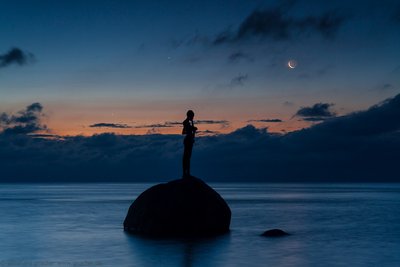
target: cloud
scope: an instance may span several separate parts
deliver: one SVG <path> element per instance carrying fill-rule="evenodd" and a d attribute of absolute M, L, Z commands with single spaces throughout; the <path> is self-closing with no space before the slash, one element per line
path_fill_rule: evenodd
<path fill-rule="evenodd" d="M 157 123 L 155 124 L 147 124 L 135 126 L 133 127 L 139 129 L 142 128 L 166 128 L 175 127 L 171 124 L 165 123 Z"/>
<path fill-rule="evenodd" d="M 331 117 L 334 117 L 336 114 L 332 111 L 329 109 L 335 104 L 325 103 L 317 103 L 310 107 L 302 107 L 296 112 L 295 116 L 303 117 L 303 120 L 308 121 L 319 121 L 324 120 Z"/>
<path fill-rule="evenodd" d="M 400 24 L 400 6 L 397 6 L 397 7 L 394 12 L 393 14 L 393 18 L 395 22 L 399 22 Z"/>
<path fill-rule="evenodd" d="M 309 117 L 301 119 L 304 121 L 315 122 L 323 121 L 327 119 L 327 117 Z"/>
<path fill-rule="evenodd" d="M 248 79 L 248 75 L 246 74 L 239 74 L 239 75 L 233 78 L 232 79 L 230 82 L 229 86 L 232 87 L 243 86 L 245 81 L 249 80 Z"/>
<path fill-rule="evenodd" d="M 258 119 L 256 120 L 249 120 L 246 122 L 262 122 L 273 123 L 284 122 L 280 119 Z"/>
<path fill-rule="evenodd" d="M 228 58 L 228 61 L 231 63 L 236 63 L 243 60 L 251 62 L 255 60 L 249 55 L 240 51 L 236 51 L 236 52 L 231 53 Z"/>
<path fill-rule="evenodd" d="M 207 130 L 209 129 L 202 131 L 198 131 L 196 132 L 197 136 L 207 136 L 220 134 L 220 132 L 219 131 Z"/>
<path fill-rule="evenodd" d="M 233 43 L 254 38 L 265 38 L 276 41 L 282 41 L 289 40 L 312 33 L 316 33 L 325 38 L 332 38 L 347 18 L 335 11 L 330 11 L 318 16 L 307 16 L 300 18 L 288 15 L 288 6 L 285 4 L 276 7 L 265 9 L 259 9 L 255 10 L 247 17 L 243 21 L 235 31 L 226 30 L 218 34 L 213 41 L 214 46 L 227 43 Z"/>
<path fill-rule="evenodd" d="M 26 65 L 34 61 L 34 55 L 31 53 L 22 51 L 21 49 L 17 48 L 11 48 L 8 52 L 4 54 L 0 54 L 0 68 L 3 68 L 8 66 L 12 64 L 16 64 L 20 66 Z"/>
<path fill-rule="evenodd" d="M 152 124 L 147 124 L 136 126 L 133 127 L 136 128 L 153 128 L 152 133 L 155 133 L 156 129 L 159 128 L 168 128 L 173 127 L 182 126 L 182 122 L 176 121 L 165 121 L 167 122 Z M 224 127 L 229 126 L 230 122 L 226 120 L 195 120 L 194 123 L 197 124 L 219 124 L 223 126 Z"/>
<path fill-rule="evenodd" d="M 230 124 L 230 122 L 226 120 L 195 120 L 195 123 L 198 124 L 219 124 L 226 125 Z"/>
<path fill-rule="evenodd" d="M 350 136 L 360 136 L 377 135 L 387 133 L 394 133 L 400 130 L 400 120 L 398 119 L 400 114 L 400 94 L 392 98 L 388 99 L 378 104 L 371 107 L 365 111 L 355 112 L 344 116 L 336 117 L 310 128 L 311 129 L 306 131 L 317 131 L 327 133 L 347 135 Z"/>
<path fill-rule="evenodd" d="M 120 128 L 122 129 L 131 128 L 133 127 L 126 124 L 109 123 L 96 123 L 91 125 L 88 127 L 95 128 Z"/>
<path fill-rule="evenodd" d="M 400 94 L 367 109 L 342 116 L 334 117 L 308 128 L 285 134 L 270 134 L 267 129 L 258 129 L 251 124 L 228 134 L 208 135 L 196 138 L 193 150 L 192 163 L 192 173 L 206 181 L 241 182 L 399 182 L 398 156 L 400 146 Z M 179 135 L 129 135 L 101 134 L 88 137 L 82 136 L 72 136 L 59 139 L 34 138 L 28 135 L 4 134 L 0 135 L 0 156 L 1 182 L 144 182 L 167 181 L 181 176 L 181 162 L 184 136 Z M 21 113 L 42 110 L 37 105 L 26 109 Z M 12 115 L 7 115 L 6 125 L 11 119 Z"/>
<path fill-rule="evenodd" d="M 25 134 L 34 133 L 40 131 L 47 130 L 47 126 L 41 123 L 41 120 L 44 115 L 42 112 L 44 107 L 39 103 L 34 103 L 29 105 L 23 110 L 20 111 L 16 114 L 10 114 L 4 113 L 0 114 L 0 128 L 3 134 Z"/>
<path fill-rule="evenodd" d="M 172 48 L 176 49 L 183 46 L 190 46 L 198 44 L 203 45 L 208 45 L 210 41 L 209 38 L 209 37 L 201 35 L 197 30 L 195 33 L 189 36 L 187 36 L 184 38 L 177 40 L 178 39 L 173 39 L 171 42 L 171 44 Z"/>
<path fill-rule="evenodd" d="M 65 138 L 64 137 L 56 134 L 49 134 L 45 133 L 47 134 L 37 133 L 29 133 L 28 136 L 35 138 L 53 139 L 57 139 L 61 140 Z"/>

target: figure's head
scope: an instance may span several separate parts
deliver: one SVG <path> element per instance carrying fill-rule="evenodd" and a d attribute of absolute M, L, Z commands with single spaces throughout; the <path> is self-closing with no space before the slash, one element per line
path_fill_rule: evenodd
<path fill-rule="evenodd" d="M 186 114 L 188 118 L 192 120 L 194 117 L 194 112 L 192 110 L 188 110 Z"/>

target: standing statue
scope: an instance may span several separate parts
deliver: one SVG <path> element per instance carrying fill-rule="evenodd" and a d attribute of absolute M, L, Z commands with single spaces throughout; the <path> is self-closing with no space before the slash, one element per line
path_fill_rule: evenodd
<path fill-rule="evenodd" d="M 185 134 L 184 143 L 183 164 L 183 177 L 181 178 L 187 178 L 191 177 L 190 170 L 190 161 L 194 142 L 195 134 L 198 128 L 194 126 L 193 117 L 194 119 L 194 113 L 192 110 L 188 110 L 187 113 L 187 117 L 183 122 L 183 127 L 182 134 Z"/>

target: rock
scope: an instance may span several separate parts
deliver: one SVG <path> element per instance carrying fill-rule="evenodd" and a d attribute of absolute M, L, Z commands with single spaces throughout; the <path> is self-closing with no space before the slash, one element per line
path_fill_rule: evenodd
<path fill-rule="evenodd" d="M 269 237 L 277 237 L 286 236 L 290 234 L 280 229 L 270 229 L 272 230 L 268 230 L 263 233 L 262 236 Z"/>
<path fill-rule="evenodd" d="M 230 208 L 220 195 L 203 181 L 194 177 L 190 177 L 156 185 L 146 190 L 134 201 L 130 207 L 124 222 L 124 230 L 131 233 L 155 237 L 200 237 L 211 236 L 225 233 L 229 231 L 231 216 Z"/>

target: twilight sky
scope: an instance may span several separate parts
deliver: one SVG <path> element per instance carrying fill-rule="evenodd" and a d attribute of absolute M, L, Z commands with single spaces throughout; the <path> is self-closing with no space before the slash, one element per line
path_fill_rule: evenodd
<path fill-rule="evenodd" d="M 187 109 L 194 109 L 202 131 L 228 133 L 250 123 L 258 127 L 269 127 L 270 132 L 293 131 L 331 118 L 367 108 L 399 93 L 400 80 L 400 4 L 396 1 L 260 1 L 215 0 L 189 1 L 81 1 L 24 1 L 15 0 L 0 2 L 0 109 L 9 118 L 33 103 L 40 103 L 43 123 L 47 125 L 47 130 L 37 128 L 38 132 L 65 135 L 90 135 L 94 133 L 111 132 L 124 134 L 135 133 L 180 133 L 180 125 L 176 123 L 183 120 Z M 293 70 L 287 66 L 289 59 L 298 63 Z"/>

